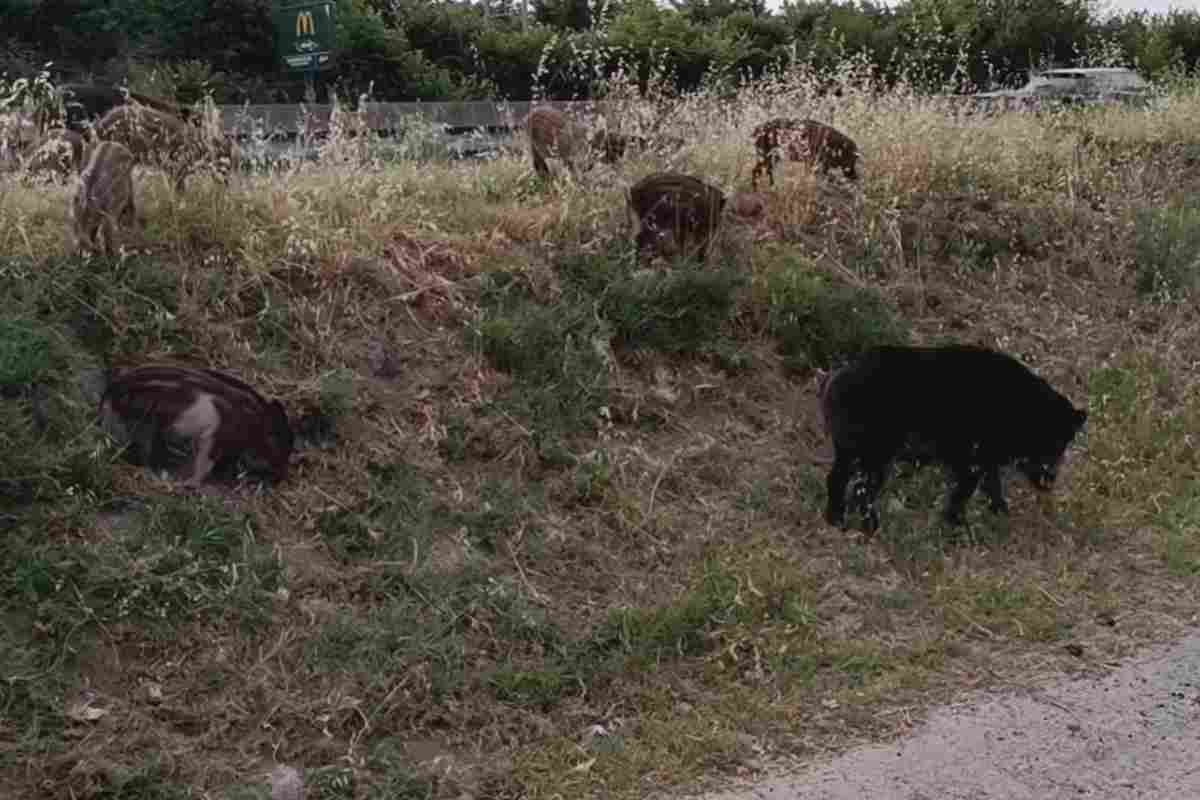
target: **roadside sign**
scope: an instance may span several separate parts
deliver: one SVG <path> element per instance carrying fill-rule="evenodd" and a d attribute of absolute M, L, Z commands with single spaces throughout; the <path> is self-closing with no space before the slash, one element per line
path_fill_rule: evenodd
<path fill-rule="evenodd" d="M 326 69 L 333 66 L 336 36 L 335 3 L 329 0 L 322 2 L 310 2 L 277 7 L 273 13 L 276 34 L 277 50 L 285 68 L 289 70 L 311 72 Z"/>

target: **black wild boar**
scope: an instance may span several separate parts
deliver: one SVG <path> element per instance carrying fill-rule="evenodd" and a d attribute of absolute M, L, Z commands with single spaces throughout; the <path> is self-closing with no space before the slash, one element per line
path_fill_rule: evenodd
<path fill-rule="evenodd" d="M 151 467 L 163 463 L 168 435 L 193 440 L 194 454 L 187 485 L 196 486 L 202 483 L 216 465 L 234 460 L 246 452 L 266 463 L 275 479 L 284 480 L 295 441 L 284 407 L 278 400 L 268 401 L 247 384 L 215 370 L 167 365 L 151 365 L 132 369 L 122 374 L 108 386 L 100 402 L 100 416 L 106 427 L 125 432 L 124 439 L 135 446 L 140 463 Z"/>
<path fill-rule="evenodd" d="M 752 186 L 756 189 L 759 175 L 765 170 L 772 186 L 774 163 L 786 156 L 789 160 L 808 163 L 827 173 L 838 168 L 850 180 L 857 180 L 858 148 L 852 140 L 840 131 L 817 121 L 776 118 L 761 124 L 754 129 L 753 136 L 758 159 L 752 174 Z"/>
<path fill-rule="evenodd" d="M 561 111 L 549 107 L 533 109 L 525 120 L 534 168 L 544 179 L 552 177 L 547 159 L 556 157 L 561 159 L 573 176 L 578 177 L 579 172 L 587 165 L 580 163 L 588 157 L 589 144 L 586 130 Z"/>
<path fill-rule="evenodd" d="M 696 178 L 678 173 L 656 173 L 644 178 L 631 188 L 628 200 L 629 211 L 635 216 L 638 228 L 636 243 L 639 260 L 657 251 L 664 252 L 663 244 L 669 241 L 677 254 L 686 257 L 694 250 L 701 261 L 705 259 L 708 249 L 718 230 L 725 203 L 725 196 L 719 190 Z"/>
<path fill-rule="evenodd" d="M 943 514 L 948 523 L 961 524 L 965 505 L 980 483 L 994 513 L 1008 511 L 999 470 L 1004 466 L 1015 465 L 1039 491 L 1051 490 L 1063 453 L 1087 420 L 1087 411 L 1079 410 L 1041 378 L 1011 356 L 977 346 L 957 346 L 924 348 L 891 346 L 873 349 L 852 365 L 835 372 L 820 391 L 822 414 L 834 444 L 834 462 L 828 477 L 826 520 L 837 527 L 844 524 L 846 489 L 853 475 L 862 476 L 855 503 L 863 510 L 865 530 L 876 531 L 879 523 L 877 500 L 890 464 L 899 456 L 940 462 L 948 469 L 953 482 Z"/>
<path fill-rule="evenodd" d="M 225 137 L 210 139 L 198 128 L 179 118 L 148 107 L 134 104 L 116 107 L 107 112 L 95 126 L 94 130 L 97 140 L 123 143 L 133 154 L 137 164 L 161 168 L 172 177 L 176 191 L 182 192 L 188 175 L 204 164 L 215 166 L 227 181 L 229 172 L 235 164 L 236 152 L 231 142 Z"/>
<path fill-rule="evenodd" d="M 101 142 L 90 149 L 87 162 L 83 170 L 73 204 L 73 228 L 77 246 L 82 250 L 95 250 L 97 233 L 103 230 L 105 255 L 115 255 L 118 247 L 118 229 L 132 227 L 136 219 L 132 175 L 134 160 L 132 155 L 124 145 L 112 142 Z"/>

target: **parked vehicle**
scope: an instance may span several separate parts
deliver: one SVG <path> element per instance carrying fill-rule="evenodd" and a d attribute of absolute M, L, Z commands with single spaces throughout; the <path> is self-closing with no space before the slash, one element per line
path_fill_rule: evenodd
<path fill-rule="evenodd" d="M 1121 103 L 1135 106 L 1144 104 L 1148 98 L 1149 83 L 1130 68 L 1062 68 L 1032 74 L 1028 84 L 1018 89 L 978 93 L 968 96 L 972 107 L 975 111 L 1035 110 L 1061 105 Z"/>

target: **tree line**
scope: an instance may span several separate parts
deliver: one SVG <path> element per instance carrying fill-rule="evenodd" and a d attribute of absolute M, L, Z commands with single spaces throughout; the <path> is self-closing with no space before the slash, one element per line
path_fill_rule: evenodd
<path fill-rule="evenodd" d="M 1168 80 L 1193 75 L 1200 60 L 1200 12 L 1182 9 L 1155 15 L 1139 12 L 1101 16 L 1093 0 L 903 0 L 894 6 L 872 0 L 784 0 L 778 8 L 759 0 L 337 0 L 337 67 L 320 75 L 320 88 L 350 99 L 366 94 L 378 101 L 469 99 L 593 99 L 616 77 L 677 92 L 731 88 L 804 62 L 820 74 L 851 61 L 867 66 L 884 84 L 902 81 L 928 91 L 971 91 L 1022 84 L 1030 70 L 1052 66 L 1132 66 L 1149 79 Z M 0 69 L 10 78 L 37 73 L 49 61 L 55 82 L 87 80 L 128 84 L 188 104 L 210 92 L 217 104 L 292 102 L 303 98 L 302 76 L 283 72 L 275 53 L 272 0 L 0 0 Z"/>

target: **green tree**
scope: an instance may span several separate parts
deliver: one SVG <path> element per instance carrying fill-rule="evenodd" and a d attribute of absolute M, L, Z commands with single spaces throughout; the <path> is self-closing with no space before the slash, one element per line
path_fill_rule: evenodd
<path fill-rule="evenodd" d="M 532 6 L 535 17 L 539 23 L 554 28 L 562 30 L 584 31 L 592 26 L 591 11 L 589 0 L 532 0 Z"/>

